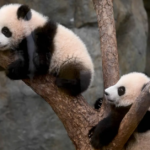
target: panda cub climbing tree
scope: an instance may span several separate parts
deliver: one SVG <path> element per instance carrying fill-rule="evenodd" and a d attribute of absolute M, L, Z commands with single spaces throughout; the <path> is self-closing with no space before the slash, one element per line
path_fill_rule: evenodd
<path fill-rule="evenodd" d="M 132 105 L 133 104 L 140 93 L 144 88 L 149 81 L 150 83 L 150 78 L 145 75 L 146 74 L 135 72 L 134 72 L 122 76 L 118 82 L 114 85 L 106 89 L 105 90 L 105 99 L 111 104 L 113 109 L 112 110 L 107 117 L 100 121 L 97 126 L 96 126 L 90 130 L 89 136 L 91 136 L 91 142 L 92 146 L 96 149 L 102 149 L 110 143 L 114 138 L 117 135 L 120 124 L 122 120 L 125 115 L 129 110 Z M 150 148 L 150 112 L 148 109 L 145 115 L 139 124 L 137 128 L 126 144 L 123 150 L 149 150 Z"/>
<path fill-rule="evenodd" d="M 16 60 L 9 65 L 6 71 L 6 75 L 11 79 L 16 80 L 20 79 L 31 78 L 36 75 L 39 75 L 49 73 L 56 77 L 56 81 L 55 82 L 58 87 L 62 87 L 72 95 L 77 95 L 87 90 L 93 78 L 94 70 L 92 61 L 90 56 L 85 45 L 78 36 L 77 36 L 70 30 L 63 26 L 58 23 L 53 22 L 47 17 L 30 8 L 26 5 L 16 4 L 9 4 L 1 7 L 0 10 L 0 50 L 4 50 L 11 49 L 11 51 L 15 52 Z"/>

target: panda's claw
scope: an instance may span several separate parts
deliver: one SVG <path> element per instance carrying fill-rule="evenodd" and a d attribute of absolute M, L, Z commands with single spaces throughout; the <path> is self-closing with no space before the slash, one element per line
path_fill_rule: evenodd
<path fill-rule="evenodd" d="M 94 108 L 98 110 L 99 108 L 100 110 L 103 100 L 103 98 L 98 98 L 95 103 L 94 106 Z"/>

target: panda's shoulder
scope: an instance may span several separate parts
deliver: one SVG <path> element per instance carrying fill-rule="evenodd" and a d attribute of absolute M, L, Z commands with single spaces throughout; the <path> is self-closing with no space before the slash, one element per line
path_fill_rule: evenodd
<path fill-rule="evenodd" d="M 146 132 L 146 131 L 150 130 L 150 112 L 148 109 L 145 115 L 139 124 L 137 128 L 137 132 L 142 133 Z"/>

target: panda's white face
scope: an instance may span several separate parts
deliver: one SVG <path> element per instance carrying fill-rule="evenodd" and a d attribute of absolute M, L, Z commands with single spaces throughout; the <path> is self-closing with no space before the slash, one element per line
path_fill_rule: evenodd
<path fill-rule="evenodd" d="M 9 48 L 11 48 L 17 45 L 20 39 L 22 39 L 24 35 L 24 31 L 23 22 L 22 20 L 18 20 L 17 15 L 17 11 L 20 6 L 19 4 L 11 4 L 7 5 L 4 5 L 4 6 L 0 8 L 0 50 L 5 50 Z"/>
<path fill-rule="evenodd" d="M 30 10 L 29 14 L 31 14 L 31 15 L 29 20 L 26 20 L 26 18 L 18 18 L 17 14 L 19 9 L 22 5 L 18 4 L 7 4 L 9 5 L 4 5 L 4 6 L 0 8 L 0 50 L 5 50 L 11 48 L 15 48 L 21 40 L 31 34 L 31 32 L 37 28 L 38 27 L 43 26 L 48 19 L 48 18 L 37 12 L 31 9 Z"/>
<path fill-rule="evenodd" d="M 145 75 L 141 73 L 134 72 L 125 75 L 121 77 L 119 81 L 113 86 L 109 87 L 110 88 L 105 89 L 105 97 L 108 102 L 115 105 L 115 106 L 120 107 L 118 106 L 123 106 L 125 107 L 130 105 L 133 104 L 136 99 L 140 93 L 142 89 L 143 86 L 150 81 L 150 78 L 149 78 Z"/>

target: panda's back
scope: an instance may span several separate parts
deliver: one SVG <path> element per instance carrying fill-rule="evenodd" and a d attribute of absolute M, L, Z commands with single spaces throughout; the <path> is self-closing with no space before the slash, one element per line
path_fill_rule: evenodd
<path fill-rule="evenodd" d="M 148 132 L 140 133 L 135 132 L 132 136 L 132 139 L 131 137 L 127 144 L 127 147 L 123 149 L 126 150 L 149 150 L 150 148 L 150 131 L 146 131 Z"/>
<path fill-rule="evenodd" d="M 70 30 L 63 26 L 59 24 L 57 24 L 57 28 L 55 37 L 54 38 L 54 50 L 51 61 L 50 70 L 50 71 L 56 69 L 54 68 L 58 69 L 65 63 L 72 62 L 74 61 L 82 64 L 83 66 L 91 71 L 92 74 L 93 72 L 93 64 L 90 56 L 85 45 L 78 36 L 77 36 Z"/>

